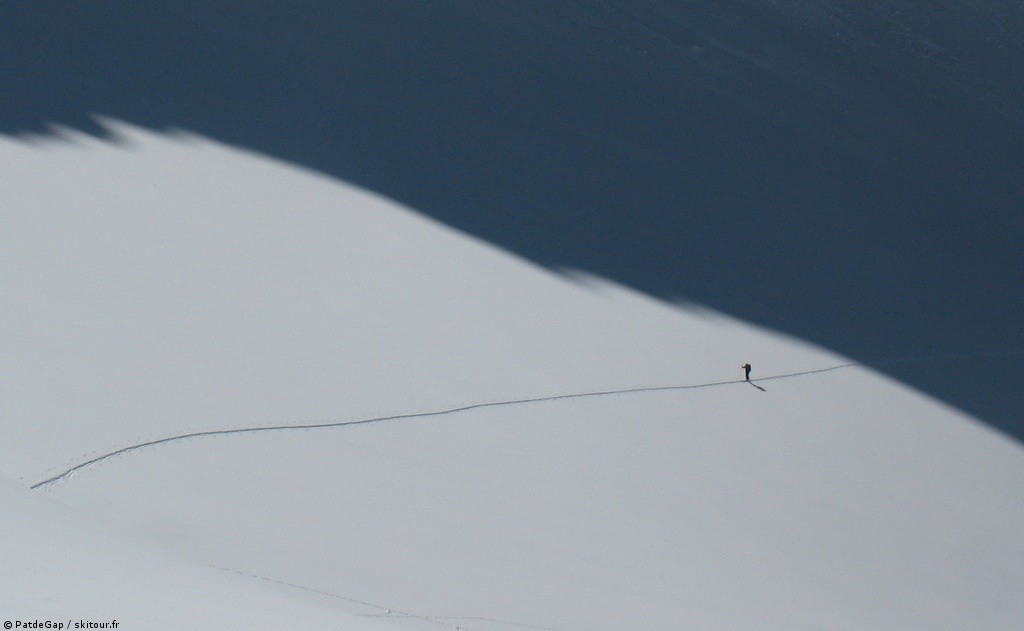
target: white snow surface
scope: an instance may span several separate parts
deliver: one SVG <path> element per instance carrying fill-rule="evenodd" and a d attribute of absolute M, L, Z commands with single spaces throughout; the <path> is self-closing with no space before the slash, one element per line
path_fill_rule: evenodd
<path fill-rule="evenodd" d="M 52 137 L 0 139 L 0 293 L 0 343 L 5 369 L 0 385 L 0 619 L 15 621 L 118 621 L 120 629 L 223 628 L 423 629 L 595 631 L 633 629 L 1024 629 L 1024 449 L 959 412 L 820 348 L 690 305 L 668 304 L 598 279 L 540 268 L 349 184 L 186 133 L 159 134 L 107 120 L 111 139 L 57 129 Z M 742 382 L 743 362 L 751 362 L 763 391 Z M 389 418 L 366 424 L 288 428 Z"/>

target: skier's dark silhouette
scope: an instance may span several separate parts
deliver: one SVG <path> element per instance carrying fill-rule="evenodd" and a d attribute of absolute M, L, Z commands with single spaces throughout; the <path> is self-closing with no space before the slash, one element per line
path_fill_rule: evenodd
<path fill-rule="evenodd" d="M 745 372 L 745 376 L 746 382 L 750 380 L 751 365 L 748 363 L 746 363 L 741 366 L 744 370 Z"/>

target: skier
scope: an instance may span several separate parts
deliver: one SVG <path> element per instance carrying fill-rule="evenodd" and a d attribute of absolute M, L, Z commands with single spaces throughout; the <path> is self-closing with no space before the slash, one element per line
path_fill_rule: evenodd
<path fill-rule="evenodd" d="M 750 381 L 751 364 L 747 363 L 746 363 L 741 366 L 745 372 L 745 377 L 746 381 Z"/>

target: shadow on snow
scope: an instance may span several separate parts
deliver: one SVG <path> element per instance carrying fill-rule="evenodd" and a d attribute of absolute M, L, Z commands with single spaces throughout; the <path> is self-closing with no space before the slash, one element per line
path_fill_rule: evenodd
<path fill-rule="evenodd" d="M 1024 198 L 1024 45 L 1014 36 L 1023 26 L 1020 14 L 981 8 L 967 21 L 951 0 L 941 0 L 900 16 L 884 3 L 772 8 L 768 2 L 670 3 L 461 1 L 441 3 L 359 0 L 348 2 L 7 3 L 0 10 L 5 36 L 0 42 L 0 133 L 45 131 L 50 121 L 103 135 L 93 117 L 100 114 L 156 129 L 181 128 L 288 160 L 366 187 L 544 265 L 585 270 L 669 300 L 692 301 L 829 347 L 958 406 L 1021 440 L 1024 436 L 1024 392 L 1013 377 L 1019 354 L 888 364 L 883 358 L 1024 348 L 1021 202 Z"/>

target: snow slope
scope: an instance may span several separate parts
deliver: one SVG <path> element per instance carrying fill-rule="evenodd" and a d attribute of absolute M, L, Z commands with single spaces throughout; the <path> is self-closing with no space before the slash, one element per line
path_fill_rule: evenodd
<path fill-rule="evenodd" d="M 26 490 L 8 480 L 0 480 L 0 488 L 3 568 L 0 572 L 0 617 L 5 622 L 40 623 L 69 628 L 86 621 L 103 626 L 77 628 L 159 629 L 186 628 L 288 628 L 299 621 L 314 628 L 344 628 L 345 619 L 328 605 L 330 598 L 301 598 L 287 585 L 262 581 L 182 559 L 159 549 L 149 541 L 87 518 L 44 497 L 34 497 Z M 353 618 L 348 628 L 385 630 L 393 627 Z"/>
<path fill-rule="evenodd" d="M 9 185 L 0 190 L 0 289 L 7 298 L 0 320 L 7 378 L 0 382 L 0 472 L 6 537 L 0 579 L 0 614 L 12 619 L 117 618 L 125 629 L 181 627 L 167 621 L 189 616 L 203 624 L 246 616 L 244 628 L 281 628 L 282 619 L 314 628 L 458 628 L 474 630 L 1012 628 L 1024 624 L 1024 451 L 950 408 L 815 347 L 690 306 L 665 304 L 599 280 L 543 270 L 361 189 L 191 135 L 154 133 L 107 121 L 114 138 L 105 141 L 61 129 L 53 137 L 0 140 L 0 163 Z M 749 360 L 760 389 L 736 380 Z"/>

